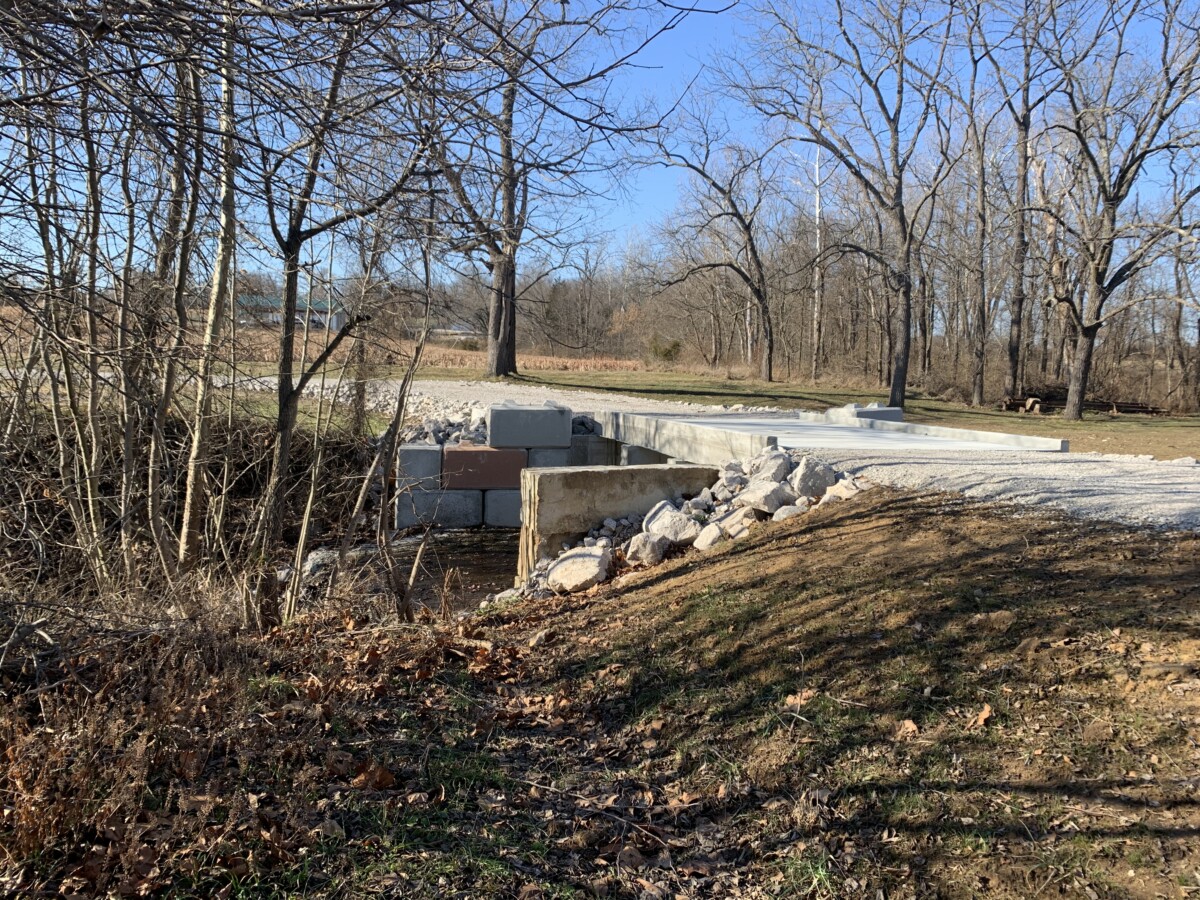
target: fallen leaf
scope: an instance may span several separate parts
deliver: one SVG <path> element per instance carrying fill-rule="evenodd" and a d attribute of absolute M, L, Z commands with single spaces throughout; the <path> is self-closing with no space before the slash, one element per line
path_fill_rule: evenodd
<path fill-rule="evenodd" d="M 372 762 L 361 769 L 351 783 L 355 788 L 366 788 L 376 790 L 382 790 L 394 786 L 396 782 L 394 775 L 383 765 Z"/>
<path fill-rule="evenodd" d="M 797 712 L 816 696 L 816 691 L 810 688 L 807 688 L 798 693 L 788 695 L 782 706 L 782 710 L 788 712 Z"/>
<path fill-rule="evenodd" d="M 919 729 L 915 722 L 911 719 L 906 719 L 895 726 L 892 735 L 893 740 L 900 741 L 910 740 L 919 734 Z"/>
<path fill-rule="evenodd" d="M 678 866 L 679 874 L 706 877 L 711 876 L 716 869 L 716 863 L 709 858 L 703 857 L 696 857 L 682 863 Z"/>
<path fill-rule="evenodd" d="M 617 855 L 617 863 L 620 868 L 640 869 L 646 865 L 646 861 L 642 854 L 633 845 L 626 845 Z"/>
<path fill-rule="evenodd" d="M 983 709 L 975 716 L 971 719 L 967 726 L 969 728 L 977 728 L 985 726 L 989 720 L 993 717 L 993 710 L 989 703 L 985 703 Z"/>
<path fill-rule="evenodd" d="M 643 892 L 641 896 L 647 900 L 663 900 L 670 896 L 666 889 L 652 882 L 642 878 L 637 878 L 636 882 L 642 888 Z"/>
<path fill-rule="evenodd" d="M 353 757 L 349 752 L 337 750 L 332 750 L 327 754 L 325 762 L 327 771 L 332 775 L 339 777 L 343 777 L 349 774 L 353 766 Z"/>
<path fill-rule="evenodd" d="M 345 831 L 341 825 L 331 819 L 326 819 L 312 831 L 319 836 L 332 839 L 341 840 L 345 839 Z"/>

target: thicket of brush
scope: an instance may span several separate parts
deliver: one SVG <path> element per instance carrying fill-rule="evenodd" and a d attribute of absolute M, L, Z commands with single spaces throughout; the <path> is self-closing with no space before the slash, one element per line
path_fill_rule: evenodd
<path fill-rule="evenodd" d="M 48 885 L 77 892 L 143 892 L 168 881 L 204 885 L 210 869 L 223 874 L 259 863 L 245 840 L 250 825 L 261 824 L 241 785 L 251 774 L 283 795 L 303 784 L 300 770 L 319 749 L 329 721 L 304 715 L 294 728 L 295 746 L 282 750 L 263 733 L 276 727 L 252 716 L 263 700 L 294 699 L 295 688 L 272 673 L 304 667 L 323 685 L 323 665 L 342 666 L 346 660 L 289 657 L 286 646 L 312 639 L 316 631 L 344 631 L 344 615 L 327 613 L 337 602 L 310 612 L 310 625 L 264 632 L 247 601 L 246 553 L 252 552 L 254 523 L 270 473 L 271 423 L 242 414 L 219 424 L 211 437 L 223 451 L 210 462 L 207 481 L 212 487 L 203 564 L 173 578 L 166 577 L 149 535 L 133 536 L 133 577 L 117 568 L 109 586 L 99 583 L 61 487 L 53 430 L 36 416 L 16 426 L 0 452 L 0 555 L 0 889 L 27 891 Z M 282 555 L 268 562 L 285 568 L 305 526 L 304 542 L 329 541 L 344 534 L 374 452 L 372 443 L 341 428 L 298 428 L 291 458 Z M 96 495 L 103 497 L 99 552 L 120 560 L 123 529 L 116 497 L 121 476 L 122 434 L 114 415 L 97 417 Z M 171 474 L 184 470 L 189 445 L 187 423 L 168 418 L 165 458 Z M 310 804 L 295 823 L 284 818 L 266 828 L 296 831 L 292 842 L 306 843 L 314 823 Z M 165 505 L 172 533 L 179 524 L 178 503 Z"/>

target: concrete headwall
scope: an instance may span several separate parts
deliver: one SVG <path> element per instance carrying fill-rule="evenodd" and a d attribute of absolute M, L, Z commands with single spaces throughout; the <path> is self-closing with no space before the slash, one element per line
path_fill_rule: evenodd
<path fill-rule="evenodd" d="M 649 465 L 645 466 L 607 466 L 525 469 L 521 477 L 522 520 L 518 583 L 525 582 L 541 557 L 554 557 L 564 542 L 574 543 L 607 517 L 616 519 L 645 512 L 659 502 L 682 494 L 695 495 L 716 481 L 718 470 L 708 466 L 682 465 Z"/>
<path fill-rule="evenodd" d="M 667 456 L 699 464 L 718 466 L 731 459 L 753 457 L 765 449 L 777 447 L 777 440 L 774 436 L 740 432 L 696 424 L 671 418 L 616 412 L 602 412 L 595 415 L 604 437 L 623 443 L 656 451 Z"/>

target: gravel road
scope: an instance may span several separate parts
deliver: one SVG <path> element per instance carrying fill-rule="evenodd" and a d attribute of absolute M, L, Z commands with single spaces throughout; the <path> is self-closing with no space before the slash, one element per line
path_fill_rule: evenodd
<path fill-rule="evenodd" d="M 605 410 L 624 412 L 661 412 L 707 414 L 721 412 L 724 408 L 695 403 L 660 401 L 647 398 L 614 393 L 550 388 L 537 385 L 449 380 L 416 380 L 410 396 L 428 398 L 432 401 L 441 401 L 450 406 L 461 404 L 489 404 L 509 400 L 524 404 L 538 404 L 548 401 L 562 403 L 578 413 Z M 742 409 L 763 410 L 767 407 L 745 407 Z"/>
<path fill-rule="evenodd" d="M 820 450 L 817 455 L 836 468 L 894 487 L 957 492 L 978 500 L 1052 507 L 1081 518 L 1184 530 L 1200 530 L 1200 467 L 1103 454 L 917 450 L 883 454 Z"/>
<path fill-rule="evenodd" d="M 1100 454 L 1063 454 L 1020 451 L 971 450 L 851 451 L 822 449 L 814 453 L 840 470 L 862 475 L 878 483 L 911 489 L 953 491 L 978 500 L 1052 507 L 1082 518 L 1185 530 L 1200 530 L 1200 465 L 1181 465 L 1135 457 Z M 713 415 L 726 411 L 722 407 L 666 402 L 610 393 L 559 390 L 539 386 L 458 381 L 419 381 L 414 388 L 430 405 L 441 401 L 449 405 L 492 403 L 509 399 L 522 403 L 561 402 L 579 412 L 606 409 L 625 411 L 651 411 Z"/>

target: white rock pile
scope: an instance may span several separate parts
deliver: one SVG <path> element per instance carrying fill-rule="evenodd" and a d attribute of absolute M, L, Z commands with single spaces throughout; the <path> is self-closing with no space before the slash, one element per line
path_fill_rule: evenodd
<path fill-rule="evenodd" d="M 659 502 L 642 517 L 609 519 L 589 533 L 577 547 L 564 544 L 563 553 L 554 560 L 541 560 L 525 586 L 497 596 L 496 600 L 582 591 L 608 580 L 622 556 L 628 567 L 654 567 L 674 550 L 689 548 L 702 551 L 745 537 L 755 525 L 765 521 L 782 521 L 804 514 L 812 508 L 845 500 L 871 487 L 870 482 L 839 473 L 825 463 L 797 451 L 770 450 L 748 459 L 725 462 L 717 481 L 694 497 Z"/>
<path fill-rule="evenodd" d="M 487 407 L 476 406 L 470 409 L 467 415 L 447 416 L 437 417 L 432 415 L 402 429 L 399 436 L 401 443 L 423 443 L 440 445 L 466 442 L 486 445 L 487 437 Z"/>
<path fill-rule="evenodd" d="M 410 423 L 400 433 L 400 443 L 423 443 L 440 445 L 466 442 L 482 445 L 486 444 L 488 435 L 487 422 L 488 407 L 479 405 L 469 406 L 440 403 L 430 398 L 418 395 L 410 400 L 406 412 L 406 421 Z M 593 418 L 587 415 L 575 415 L 572 420 L 572 434 L 597 434 L 599 426 Z"/>

